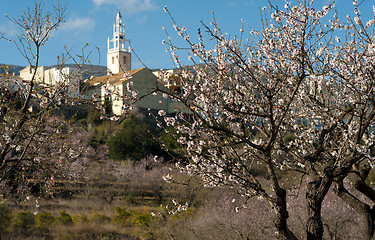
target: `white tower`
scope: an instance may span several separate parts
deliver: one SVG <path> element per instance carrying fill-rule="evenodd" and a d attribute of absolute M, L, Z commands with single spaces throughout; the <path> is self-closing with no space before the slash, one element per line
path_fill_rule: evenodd
<path fill-rule="evenodd" d="M 114 74 L 126 71 L 131 70 L 131 56 L 130 39 L 126 39 L 125 36 L 124 26 L 122 23 L 122 18 L 119 10 L 116 17 L 116 24 L 113 25 L 113 39 L 108 38 L 108 42 L 107 65 L 107 69 L 109 74 Z"/>

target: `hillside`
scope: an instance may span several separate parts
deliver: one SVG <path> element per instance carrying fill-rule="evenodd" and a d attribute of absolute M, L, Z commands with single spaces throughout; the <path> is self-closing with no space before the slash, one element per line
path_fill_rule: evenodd
<path fill-rule="evenodd" d="M 5 72 L 5 66 L 9 66 L 9 71 L 11 74 L 15 73 L 15 75 L 19 75 L 19 71 L 25 67 L 23 66 L 14 65 L 2 64 L 0 62 L 0 74 L 4 74 Z"/>
<path fill-rule="evenodd" d="M 107 70 L 107 69 L 105 66 L 89 65 L 86 64 L 82 66 L 82 72 L 86 73 L 85 74 L 84 77 L 88 77 L 92 75 L 95 76 L 105 75 Z M 0 63 L 0 74 L 4 74 L 6 72 L 5 70 L 6 66 L 9 66 L 9 72 L 12 74 L 19 75 L 19 71 L 23 69 L 25 67 L 23 66 L 14 65 L 4 64 Z M 55 68 L 59 67 L 56 65 L 51 65 L 47 66 L 43 66 L 45 67 L 45 69 L 56 67 Z M 64 66 L 69 67 L 76 67 L 76 65 L 74 64 L 67 64 Z"/>

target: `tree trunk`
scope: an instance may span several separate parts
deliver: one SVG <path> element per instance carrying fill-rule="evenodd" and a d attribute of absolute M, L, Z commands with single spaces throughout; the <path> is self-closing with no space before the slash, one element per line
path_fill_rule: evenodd
<path fill-rule="evenodd" d="M 297 240 L 297 239 L 294 234 L 290 231 L 287 225 L 287 220 L 289 216 L 287 211 L 286 196 L 286 190 L 284 189 L 279 187 L 279 188 L 275 190 L 276 194 L 275 205 L 276 216 L 274 222 L 275 226 L 277 230 L 276 235 L 277 239 L 282 240 Z"/>
<path fill-rule="evenodd" d="M 321 240 L 323 237 L 324 228 L 323 223 L 321 216 L 321 206 L 322 202 L 328 191 L 332 183 L 332 179 L 327 175 L 325 176 L 309 182 L 307 188 L 306 194 L 307 208 L 307 221 L 306 226 L 307 240 Z"/>
<path fill-rule="evenodd" d="M 366 204 L 361 201 L 346 190 L 343 185 L 342 179 L 340 179 L 337 183 L 334 189 L 335 193 L 346 203 L 354 209 L 360 216 L 360 220 L 362 229 L 362 233 L 363 239 L 369 240 L 373 239 L 374 231 L 374 224 L 373 211 L 368 204 Z"/>
<path fill-rule="evenodd" d="M 356 210 L 360 213 L 361 217 L 363 235 L 367 237 L 366 239 L 375 239 L 374 232 L 375 234 L 375 204 L 372 208 L 368 205 L 360 201 Z M 369 164 L 365 164 L 358 167 L 358 173 L 354 181 L 354 185 L 356 189 L 367 197 L 373 203 L 375 203 L 375 191 L 365 182 L 370 172 L 371 168 Z"/>
<path fill-rule="evenodd" d="M 351 207 L 360 215 L 360 219 L 363 239 L 370 240 L 375 238 L 375 206 L 372 207 L 351 194 L 343 185 L 343 177 L 337 180 L 334 190 L 336 194 L 345 202 Z M 367 164 L 359 166 L 354 166 L 354 170 L 356 170 L 356 174 L 354 179 L 353 184 L 356 189 L 363 194 L 373 203 L 375 203 L 375 191 L 365 182 L 371 169 L 371 167 Z"/>

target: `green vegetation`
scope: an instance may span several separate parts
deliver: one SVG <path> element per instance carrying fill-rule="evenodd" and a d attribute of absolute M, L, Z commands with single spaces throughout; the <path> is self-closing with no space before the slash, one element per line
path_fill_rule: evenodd
<path fill-rule="evenodd" d="M 53 213 L 48 212 L 44 212 L 36 215 L 36 227 L 42 230 L 45 229 L 49 229 L 52 225 L 56 223 L 56 218 L 51 214 Z"/>
<path fill-rule="evenodd" d="M 116 134 L 107 141 L 109 149 L 109 153 L 110 157 L 116 160 L 131 160 L 137 162 L 143 158 L 145 158 L 149 155 L 163 155 L 163 151 L 160 149 L 160 145 L 155 141 L 148 126 L 145 124 L 139 124 L 133 119 L 126 119 L 120 124 L 120 128 Z"/>
<path fill-rule="evenodd" d="M 182 147 L 180 143 L 179 144 L 176 138 L 177 134 L 177 130 L 174 127 L 170 126 L 166 128 L 166 131 L 162 131 L 159 138 L 160 143 L 162 143 L 170 155 L 175 158 L 184 158 L 184 155 L 182 151 Z"/>
<path fill-rule="evenodd" d="M 38 199 L 39 205 L 36 210 L 34 198 L 16 204 L 5 202 L 0 204 L 0 239 L 143 239 L 147 240 L 162 239 L 208 239 L 222 237 L 222 239 L 272 239 L 273 230 L 272 223 L 267 216 L 273 213 L 264 211 L 265 200 L 251 199 L 246 202 L 241 202 L 240 197 L 227 188 L 223 187 L 213 189 L 201 187 L 202 182 L 195 178 L 190 178 L 174 170 L 170 171 L 171 165 L 154 162 L 151 158 L 142 160 L 136 164 L 130 164 L 126 162 L 108 160 L 100 162 L 92 161 L 86 166 L 85 172 L 79 179 L 66 181 L 62 185 L 60 180 L 58 185 L 59 191 L 68 190 L 73 194 L 68 196 L 51 199 Z M 330 221 L 331 225 L 346 229 L 341 236 L 349 232 L 358 232 L 357 225 L 351 221 L 357 216 L 347 207 L 342 209 L 334 202 L 338 200 L 331 194 L 327 200 L 338 211 L 326 211 L 324 216 Z M 299 237 L 303 238 L 303 226 L 298 220 L 303 209 L 296 212 L 291 212 L 291 221 L 296 229 L 301 229 Z M 284 182 L 293 188 L 294 184 L 299 183 L 300 176 L 292 174 L 285 175 Z M 188 185 L 166 183 L 161 177 L 169 173 L 177 180 Z M 299 195 L 293 201 L 294 205 L 301 205 L 304 201 L 304 195 Z M 186 202 L 190 203 L 186 211 L 181 208 Z M 259 171 L 259 177 L 266 176 L 263 172 Z M 338 230 L 332 231 L 339 236 Z M 259 229 L 259 222 L 263 224 Z"/>
<path fill-rule="evenodd" d="M 125 226 L 134 225 L 135 225 L 142 228 L 150 227 L 151 224 L 153 220 L 153 216 L 152 216 L 150 211 L 144 208 L 142 209 L 134 210 L 130 210 L 126 207 L 116 207 L 116 213 L 112 218 L 114 223 L 117 224 Z"/>
<path fill-rule="evenodd" d="M 95 110 L 89 110 L 87 114 L 87 123 L 91 125 L 96 126 L 101 125 L 99 124 L 103 123 L 103 120 L 101 119 L 101 115 L 99 111 Z"/>
<path fill-rule="evenodd" d="M 115 135 L 119 128 L 118 123 L 115 122 L 105 121 L 95 127 L 93 131 L 94 131 L 94 134 L 90 144 L 94 147 L 98 147 L 99 145 L 103 145 L 107 143 L 107 142 L 111 137 Z"/>
<path fill-rule="evenodd" d="M 5 204 L 4 203 L 0 203 L 0 233 L 6 230 L 7 230 L 11 223 L 12 219 L 12 212 L 9 207 Z"/>
<path fill-rule="evenodd" d="M 15 228 L 21 232 L 26 233 L 30 232 L 35 226 L 35 215 L 32 213 L 28 211 L 24 212 L 18 212 L 14 223 Z"/>
<path fill-rule="evenodd" d="M 165 161 L 169 161 L 174 158 L 183 159 L 183 154 L 181 146 L 176 139 L 177 131 L 172 127 L 167 127 L 167 133 L 161 129 L 154 126 L 150 126 L 148 123 L 155 120 L 146 117 L 139 112 L 135 112 L 128 115 L 126 119 L 119 121 L 110 121 L 103 116 L 96 110 L 89 110 L 86 118 L 79 122 L 86 124 L 83 126 L 78 126 L 85 131 L 89 132 L 93 136 L 89 136 L 90 142 L 90 146 L 96 149 L 104 146 L 108 149 L 109 157 L 115 160 L 128 160 L 136 163 L 149 156 L 155 156 L 162 157 Z"/>
<path fill-rule="evenodd" d="M 60 211 L 58 216 L 57 218 L 58 222 L 65 225 L 72 224 L 73 222 L 72 217 L 66 212 L 67 211 L 63 209 L 63 210 Z"/>

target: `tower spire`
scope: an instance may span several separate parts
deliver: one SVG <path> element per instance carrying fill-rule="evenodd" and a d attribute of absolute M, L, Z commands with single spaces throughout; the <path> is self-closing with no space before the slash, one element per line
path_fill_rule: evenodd
<path fill-rule="evenodd" d="M 116 22 L 116 26 L 117 24 L 121 25 L 122 23 L 122 18 L 121 14 L 119 10 L 117 10 L 118 12 L 117 11 Z"/>
<path fill-rule="evenodd" d="M 108 43 L 107 64 L 108 72 L 113 73 L 117 73 L 127 71 L 131 69 L 131 56 L 130 39 L 125 39 L 125 32 L 124 25 L 122 22 L 122 18 L 121 14 L 119 10 L 117 10 L 116 21 L 113 27 L 113 35 L 112 39 L 108 38 Z"/>

